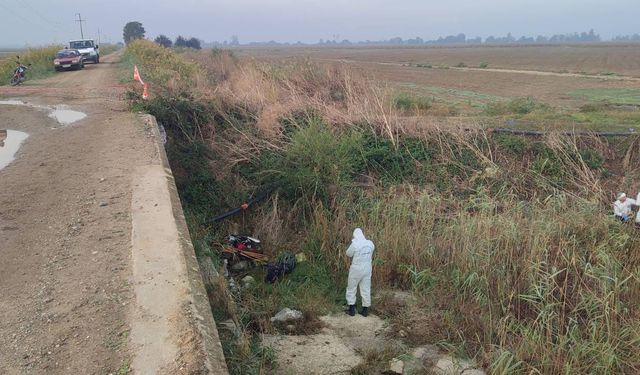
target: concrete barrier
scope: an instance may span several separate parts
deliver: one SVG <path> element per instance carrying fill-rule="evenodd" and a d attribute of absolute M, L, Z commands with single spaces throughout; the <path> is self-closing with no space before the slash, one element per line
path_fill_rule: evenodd
<path fill-rule="evenodd" d="M 135 374 L 174 374 L 178 373 L 217 374 L 227 374 L 228 370 L 194 250 L 187 227 L 175 183 L 154 116 L 140 115 L 146 131 L 156 146 L 152 164 L 137 167 L 133 177 L 132 212 L 132 256 L 135 302 L 131 312 L 131 330 L 130 341 L 133 354 L 131 368 Z"/>

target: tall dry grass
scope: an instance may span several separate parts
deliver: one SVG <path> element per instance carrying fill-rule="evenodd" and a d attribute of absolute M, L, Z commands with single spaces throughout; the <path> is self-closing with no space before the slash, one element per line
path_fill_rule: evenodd
<path fill-rule="evenodd" d="M 460 346 L 460 351 L 474 357 L 494 374 L 566 373 L 633 374 L 640 370 L 640 358 L 637 348 L 640 341 L 640 314 L 637 307 L 640 295 L 640 244 L 636 236 L 611 219 L 604 217 L 598 204 L 567 194 L 560 194 L 543 199 L 525 202 L 509 196 L 492 197 L 482 192 L 461 201 L 446 199 L 441 194 L 408 188 L 401 191 L 395 189 L 345 200 L 330 208 L 317 202 L 309 222 L 308 235 L 320 244 L 326 262 L 336 275 L 345 275 L 349 264 L 343 253 L 353 227 L 360 226 L 376 244 L 373 289 L 401 288 L 413 291 L 421 302 L 421 309 L 395 311 L 391 320 L 395 327 L 410 332 L 411 344 L 450 343 Z M 291 212 L 281 212 L 275 217 L 286 217 Z"/>
<path fill-rule="evenodd" d="M 48 47 L 28 49 L 19 53 L 20 61 L 24 65 L 29 65 L 27 72 L 27 79 L 33 79 L 44 78 L 55 73 L 53 62 L 56 52 L 62 48 L 62 46 L 53 45 Z M 13 56 L 8 56 L 0 61 L 0 85 L 7 85 L 9 82 L 17 65 L 16 64 L 17 57 Z"/>
<path fill-rule="evenodd" d="M 602 177 L 602 162 L 620 163 L 614 146 L 596 137 L 569 137 L 554 133 L 530 143 L 514 137 L 499 138 L 469 120 L 435 120 L 394 104 L 394 92 L 349 67 L 302 60 L 263 62 L 237 58 L 226 51 L 204 51 L 181 56 L 142 41 L 130 50 L 152 72 L 149 76 L 171 94 L 186 89 L 195 102 L 208 104 L 212 111 L 210 130 L 199 137 L 217 156 L 205 163 L 220 181 L 233 181 L 240 190 L 262 181 L 263 176 L 297 185 L 273 197 L 245 223 L 275 249 L 290 248 L 292 243 L 303 243 L 313 262 L 304 275 L 295 275 L 292 281 L 241 299 L 248 305 L 247 326 L 257 325 L 264 329 L 265 316 L 280 303 L 295 303 L 298 296 L 305 312 L 334 301 L 331 291 L 341 287 L 349 264 L 343 253 L 353 228 L 359 225 L 376 244 L 374 289 L 394 287 L 411 290 L 421 301 L 415 307 L 392 314 L 391 323 L 407 331 L 412 344 L 438 343 L 457 347 L 496 374 L 634 374 L 640 372 L 640 248 L 636 233 L 607 216 L 611 188 Z M 397 179 L 385 184 L 383 174 L 394 168 Z M 630 167 L 635 148 L 632 141 L 625 159 Z"/>

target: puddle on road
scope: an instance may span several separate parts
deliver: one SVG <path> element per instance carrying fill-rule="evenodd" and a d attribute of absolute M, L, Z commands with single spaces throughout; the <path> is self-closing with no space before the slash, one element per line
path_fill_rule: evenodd
<path fill-rule="evenodd" d="M 76 111 L 65 109 L 55 109 L 50 112 L 49 117 L 54 119 L 62 125 L 68 125 L 85 118 L 88 116 L 84 113 Z"/>
<path fill-rule="evenodd" d="M 12 100 L 0 100 L 0 105 L 27 105 L 23 101 L 11 99 Z"/>
<path fill-rule="evenodd" d="M 84 113 L 77 111 L 70 110 L 66 105 L 48 106 L 32 104 L 20 100 L 12 99 L 7 100 L 0 100 L 0 105 L 6 105 L 27 106 L 33 108 L 45 110 L 49 112 L 49 117 L 55 120 L 62 125 L 69 125 L 75 122 L 83 119 L 88 116 Z"/>
<path fill-rule="evenodd" d="M 14 160 L 16 154 L 24 140 L 28 138 L 28 134 L 23 132 L 12 130 L 6 130 L 0 129 L 0 171 Z"/>

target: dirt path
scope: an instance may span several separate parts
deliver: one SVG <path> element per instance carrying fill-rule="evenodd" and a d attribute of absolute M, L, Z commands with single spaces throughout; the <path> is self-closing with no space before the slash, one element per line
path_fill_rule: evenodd
<path fill-rule="evenodd" d="M 119 86 L 113 56 L 99 65 L 88 65 L 84 71 L 59 73 L 48 80 L 29 82 L 18 88 L 0 87 L 0 100 L 17 99 L 42 106 L 66 105 L 70 109 L 86 113 L 85 118 L 66 126 L 49 117 L 47 109 L 0 104 L 0 127 L 29 133 L 14 161 L 0 171 L 0 350 L 0 373 L 5 374 L 109 374 L 127 370 L 130 364 L 128 310 L 134 296 L 131 275 L 131 227 L 132 171 L 135 166 L 149 163 L 155 151 L 147 139 L 150 135 L 132 113 L 128 113 L 121 98 L 124 89 Z"/>

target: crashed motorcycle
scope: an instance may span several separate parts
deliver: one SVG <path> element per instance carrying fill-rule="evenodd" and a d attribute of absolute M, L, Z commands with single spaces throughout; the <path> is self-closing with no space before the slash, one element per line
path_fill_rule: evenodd
<path fill-rule="evenodd" d="M 227 241 L 229 246 L 225 246 L 223 249 L 223 258 L 228 260 L 230 263 L 241 260 L 245 260 L 257 263 L 265 263 L 268 259 L 262 252 L 260 248 L 260 240 L 252 237 L 233 234 L 229 236 Z"/>

